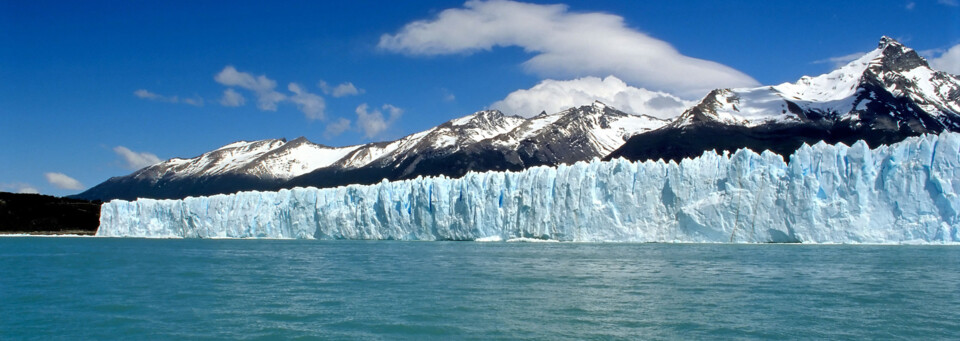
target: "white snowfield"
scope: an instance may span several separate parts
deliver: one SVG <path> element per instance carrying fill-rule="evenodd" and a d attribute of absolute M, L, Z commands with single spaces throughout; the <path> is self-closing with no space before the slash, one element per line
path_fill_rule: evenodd
<path fill-rule="evenodd" d="M 716 242 L 889 243 L 960 243 L 960 134 L 946 133 L 914 138 L 872 150 L 865 144 L 803 146 L 786 164 L 779 155 L 742 150 L 729 155 L 710 153 L 678 164 L 661 162 L 595 161 L 553 168 L 539 167 L 519 172 L 471 173 L 460 179 L 424 178 L 365 186 L 355 185 L 329 189 L 299 188 L 274 192 L 250 192 L 173 200 L 112 201 L 103 205 L 98 236 L 112 237 L 203 238 L 286 238 L 507 241 L 514 240 L 546 240 L 600 242 Z"/>

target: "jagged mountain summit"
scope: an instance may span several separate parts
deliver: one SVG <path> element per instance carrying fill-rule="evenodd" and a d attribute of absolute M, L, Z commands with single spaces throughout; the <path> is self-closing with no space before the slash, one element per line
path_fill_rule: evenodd
<path fill-rule="evenodd" d="M 596 103 L 551 114 L 542 114 L 529 119 L 505 115 L 495 110 L 481 111 L 393 141 L 346 147 L 331 147 L 315 144 L 302 137 L 288 142 L 283 139 L 233 143 L 190 159 L 175 158 L 139 170 L 129 175 L 112 178 L 82 193 L 76 197 L 102 200 L 148 198 L 178 198 L 253 190 L 273 190 L 298 186 L 328 187 L 351 184 L 367 184 L 379 182 L 383 179 L 394 180 L 440 175 L 459 177 L 470 171 L 505 170 L 519 170 L 538 165 L 555 165 L 588 160 L 608 154 L 636 134 L 663 126 L 668 122 L 649 116 L 630 115 L 600 103 Z"/>
<path fill-rule="evenodd" d="M 876 49 L 830 73 L 815 77 L 803 77 L 797 82 L 764 87 L 714 90 L 694 106 L 660 129 L 634 137 L 607 158 L 624 157 L 633 160 L 662 159 L 675 160 L 698 156 L 708 150 L 733 151 L 737 149 L 770 150 L 785 156 L 790 154 L 804 143 L 813 144 L 819 141 L 850 144 L 863 139 L 872 147 L 897 142 L 909 136 L 960 130 L 960 78 L 931 68 L 915 51 L 888 37 L 882 37 Z"/>

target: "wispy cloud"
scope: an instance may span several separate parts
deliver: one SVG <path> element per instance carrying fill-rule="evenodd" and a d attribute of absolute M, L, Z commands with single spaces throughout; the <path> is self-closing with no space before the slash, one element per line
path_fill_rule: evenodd
<path fill-rule="evenodd" d="M 29 184 L 23 183 L 0 183 L 0 191 L 27 194 L 38 194 L 39 190 L 33 186 Z"/>
<path fill-rule="evenodd" d="M 920 54 L 928 55 L 928 63 L 935 69 L 956 75 L 960 75 L 960 43 L 945 50 L 940 49 L 924 51 Z"/>
<path fill-rule="evenodd" d="M 537 115 L 542 111 L 553 113 L 572 107 L 589 104 L 597 100 L 631 114 L 643 114 L 666 119 L 677 116 L 694 103 L 663 92 L 657 92 L 630 86 L 613 75 L 602 79 L 597 77 L 585 77 L 577 79 L 561 81 L 555 80 L 545 80 L 531 88 L 514 91 L 505 98 L 492 104 L 492 108 L 500 110 L 508 114 L 530 117 Z"/>
<path fill-rule="evenodd" d="M 204 105 L 203 99 L 198 96 L 193 97 L 189 98 L 182 98 L 178 96 L 167 96 L 158 94 L 145 89 L 139 89 L 134 91 L 134 95 L 139 98 L 154 101 L 172 103 L 181 103 L 195 106 L 200 107 Z"/>
<path fill-rule="evenodd" d="M 838 68 L 843 66 L 865 55 L 865 52 L 858 52 L 856 53 L 819 60 L 812 62 L 815 64 L 830 64 L 834 68 Z"/>
<path fill-rule="evenodd" d="M 329 123 L 326 127 L 324 131 L 324 137 L 328 139 L 338 136 L 344 132 L 350 129 L 351 125 L 351 120 L 344 118 L 338 118 L 335 122 Z"/>
<path fill-rule="evenodd" d="M 318 82 L 317 86 L 322 90 L 324 94 L 330 95 L 337 98 L 342 97 L 359 95 L 364 93 L 366 91 L 364 89 L 358 88 L 351 82 L 347 82 L 334 86 L 330 85 L 326 82 L 322 80 Z"/>
<path fill-rule="evenodd" d="M 61 189 L 72 190 L 80 190 L 85 188 L 80 182 L 73 178 L 62 173 L 56 172 L 49 172 L 44 174 L 48 182 L 52 185 L 56 187 Z"/>
<path fill-rule="evenodd" d="M 258 108 L 267 111 L 276 111 L 278 102 L 285 100 L 286 96 L 274 90 L 277 85 L 276 81 L 268 78 L 264 75 L 254 76 L 250 73 L 238 71 L 234 66 L 228 65 L 214 77 L 215 81 L 223 85 L 242 88 L 254 92 L 258 99 Z"/>
<path fill-rule="evenodd" d="M 942 5 L 950 6 L 952 7 L 956 7 L 960 6 L 960 2 L 959 2 L 956 0 L 938 0 L 937 2 Z"/>
<path fill-rule="evenodd" d="M 507 1 L 467 1 L 463 7 L 441 11 L 435 18 L 408 23 L 398 33 L 381 35 L 378 47 L 386 50 L 411 55 L 434 55 L 467 54 L 499 47 L 516 46 L 535 55 L 523 64 L 527 70 L 545 77 L 565 78 L 613 75 L 644 88 L 666 91 L 688 96 L 701 96 L 712 88 L 754 86 L 759 83 L 746 74 L 719 63 L 683 55 L 668 43 L 654 38 L 626 26 L 622 17 L 612 14 L 593 12 L 571 12 L 566 5 L 544 5 Z"/>
<path fill-rule="evenodd" d="M 114 152 L 123 159 L 124 165 L 127 169 L 136 170 L 159 163 L 161 160 L 154 154 L 146 152 L 135 152 L 124 146 L 117 146 L 113 148 Z"/>
<path fill-rule="evenodd" d="M 306 88 L 296 83 L 288 83 L 287 89 L 292 94 L 283 94 L 276 90 L 277 82 L 264 75 L 255 76 L 251 73 L 238 71 L 235 67 L 228 65 L 214 77 L 215 81 L 226 86 L 250 90 L 257 98 L 257 106 L 260 110 L 269 111 L 277 111 L 279 103 L 288 102 L 293 104 L 310 120 L 325 120 L 326 103 L 322 96 L 309 92 Z M 241 106 L 245 104 L 245 98 L 232 88 L 227 88 L 220 101 L 221 105 L 231 107 Z"/>
<path fill-rule="evenodd" d="M 445 88 L 441 88 L 442 96 L 443 101 L 448 102 L 452 102 L 456 101 L 456 97 L 449 89 Z"/>
<path fill-rule="evenodd" d="M 199 97 L 194 97 L 196 98 L 183 98 L 182 101 L 183 103 L 195 106 L 200 107 L 204 105 L 204 101 L 203 99 Z"/>
<path fill-rule="evenodd" d="M 403 110 L 390 104 L 386 104 L 381 107 L 382 110 L 387 112 L 388 116 L 384 117 L 383 111 L 374 108 L 371 112 L 367 104 L 363 103 L 357 107 L 355 111 L 357 115 L 357 126 L 367 139 L 376 137 L 386 130 L 395 122 L 399 119 L 402 114 Z"/>
<path fill-rule="evenodd" d="M 321 96 L 308 92 L 299 85 L 295 83 L 288 83 L 288 90 L 294 93 L 294 95 L 289 97 L 292 102 L 296 104 L 300 111 L 304 113 L 308 119 L 315 120 L 321 120 L 325 118 L 325 111 L 326 105 L 324 100 Z"/>

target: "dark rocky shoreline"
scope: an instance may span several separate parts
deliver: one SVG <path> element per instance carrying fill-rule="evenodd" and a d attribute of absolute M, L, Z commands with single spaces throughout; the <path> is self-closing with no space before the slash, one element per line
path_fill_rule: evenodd
<path fill-rule="evenodd" d="M 101 201 L 93 201 L 65 198 L 35 194 L 20 194 L 0 192 L 0 234 L 64 235 L 94 235 L 99 225 L 99 218 Z"/>

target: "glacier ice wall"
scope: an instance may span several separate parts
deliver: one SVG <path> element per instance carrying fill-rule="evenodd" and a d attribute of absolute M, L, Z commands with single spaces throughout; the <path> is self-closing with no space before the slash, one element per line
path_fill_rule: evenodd
<path fill-rule="evenodd" d="M 305 238 L 328 239 L 465 240 L 544 239 L 566 241 L 695 242 L 934 243 L 960 242 L 960 205 L 960 134 L 947 133 L 913 138 L 873 150 L 861 141 L 852 146 L 819 144 L 800 148 L 786 164 L 779 155 L 745 150 L 719 155 L 712 152 L 680 163 L 612 161 L 534 168 L 519 172 L 471 173 L 460 179 L 428 178 L 326 189 L 298 188 L 276 192 L 250 192 L 173 200 L 111 201 L 103 205 L 98 236 L 212 238 Z"/>

